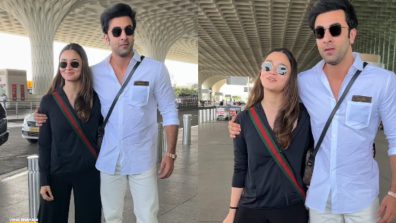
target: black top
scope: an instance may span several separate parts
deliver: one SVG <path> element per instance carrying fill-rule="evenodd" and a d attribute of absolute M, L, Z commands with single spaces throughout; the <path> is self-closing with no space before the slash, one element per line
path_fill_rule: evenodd
<path fill-rule="evenodd" d="M 302 202 L 302 199 L 291 183 L 274 160 L 265 146 L 251 120 L 247 110 L 238 114 L 237 121 L 241 126 L 241 134 L 234 139 L 234 152 L 235 160 L 232 187 L 245 188 L 239 203 L 240 206 L 257 209 L 264 208 L 281 208 Z M 303 186 L 302 177 L 304 168 L 305 155 L 307 151 L 313 144 L 313 140 L 311 132 L 310 121 L 308 113 L 304 106 L 300 103 L 300 112 L 296 128 L 292 131 L 293 137 L 292 141 L 287 149 L 282 151 L 290 165 L 299 184 Z M 264 125 L 269 130 L 272 137 L 276 141 L 275 135 L 269 125 L 262 107 L 260 103 L 254 105 L 258 114 Z M 280 149 L 279 143 L 276 142 Z"/>
<path fill-rule="evenodd" d="M 39 160 L 40 182 L 40 186 L 50 185 L 50 175 L 60 175 L 70 173 L 75 173 L 88 170 L 95 168 L 96 159 L 79 137 L 78 137 L 52 95 L 46 94 L 42 99 L 40 105 L 40 113 L 46 114 L 48 118 L 46 122 L 40 127 L 39 136 Z M 100 111 L 100 101 L 95 91 L 94 93 L 93 106 L 90 118 L 87 122 L 83 122 L 79 119 L 79 123 L 82 128 L 85 135 L 90 141 L 95 147 L 97 135 L 97 130 L 102 121 L 102 117 Z M 69 102 L 62 88 L 57 90 L 66 105 L 77 119 L 77 114 Z M 95 148 L 97 151 L 99 154 L 99 149 Z"/>

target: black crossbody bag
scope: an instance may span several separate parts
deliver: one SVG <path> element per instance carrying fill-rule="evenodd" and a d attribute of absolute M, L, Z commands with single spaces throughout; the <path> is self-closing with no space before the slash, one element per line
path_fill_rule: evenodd
<path fill-rule="evenodd" d="M 352 78 L 349 82 L 347 86 L 339 100 L 333 109 L 325 125 L 319 138 L 318 142 L 313 150 L 312 149 L 308 150 L 306 158 L 306 163 L 304 171 L 303 181 L 306 185 L 310 185 L 311 180 L 313 172 L 314 164 L 316 155 L 318 151 L 326 133 L 329 127 L 334 116 L 351 87 L 354 82 L 360 74 L 362 70 L 357 70 Z M 363 69 L 367 66 L 368 62 L 364 62 L 363 65 Z"/>

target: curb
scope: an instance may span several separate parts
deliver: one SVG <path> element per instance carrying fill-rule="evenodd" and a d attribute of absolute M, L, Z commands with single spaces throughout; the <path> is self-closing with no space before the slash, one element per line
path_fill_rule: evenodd
<path fill-rule="evenodd" d="M 27 171 L 27 167 L 23 167 L 25 168 L 18 169 L 4 174 L 0 175 L 0 183 L 5 179 L 13 176 L 24 172 Z"/>
<path fill-rule="evenodd" d="M 23 118 L 7 118 L 7 121 L 10 122 L 17 122 L 22 121 L 25 119 Z"/>

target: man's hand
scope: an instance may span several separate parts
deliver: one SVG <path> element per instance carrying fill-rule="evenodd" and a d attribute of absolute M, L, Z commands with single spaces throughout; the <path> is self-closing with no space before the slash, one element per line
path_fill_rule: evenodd
<path fill-rule="evenodd" d="M 47 201 L 53 201 L 54 199 L 50 186 L 41 186 L 40 191 L 40 193 L 43 199 Z"/>
<path fill-rule="evenodd" d="M 42 126 L 43 122 L 44 124 L 48 118 L 47 115 L 40 113 L 39 114 L 37 110 L 35 113 L 34 111 L 34 118 L 36 122 L 37 126 L 40 126 L 38 127 Z"/>
<path fill-rule="evenodd" d="M 161 179 L 165 179 L 169 177 L 172 173 L 174 168 L 174 159 L 166 155 L 164 155 L 161 162 L 159 173 L 159 178 Z"/>
<path fill-rule="evenodd" d="M 378 215 L 380 219 L 378 222 L 381 223 L 391 223 L 394 218 L 395 220 L 396 216 L 396 198 L 386 195 L 382 201 L 379 211 L 378 210 Z"/>
<path fill-rule="evenodd" d="M 233 116 L 231 120 L 228 122 L 228 126 L 229 134 L 230 138 L 234 138 L 238 135 L 240 134 L 241 130 L 240 125 L 236 123 L 235 122 L 236 116 Z"/>

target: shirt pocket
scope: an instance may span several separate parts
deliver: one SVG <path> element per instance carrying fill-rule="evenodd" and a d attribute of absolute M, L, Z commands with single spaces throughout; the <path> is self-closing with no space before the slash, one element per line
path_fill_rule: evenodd
<path fill-rule="evenodd" d="M 348 101 L 347 105 L 346 114 L 346 125 L 354 129 L 360 129 L 368 127 L 372 111 L 372 103 L 358 102 L 352 101 Z"/>
<path fill-rule="evenodd" d="M 149 93 L 150 89 L 149 86 L 139 86 L 133 85 L 131 89 L 131 93 L 130 104 L 134 106 L 143 106 L 147 104 L 148 102 L 149 97 Z"/>

